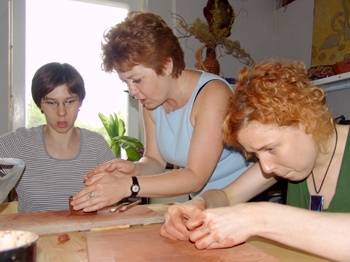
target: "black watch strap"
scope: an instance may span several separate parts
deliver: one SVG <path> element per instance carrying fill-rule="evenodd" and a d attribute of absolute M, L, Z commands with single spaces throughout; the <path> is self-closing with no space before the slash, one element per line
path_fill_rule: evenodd
<path fill-rule="evenodd" d="M 131 196 L 129 197 L 136 197 L 140 190 L 139 182 L 138 181 L 137 177 L 133 176 L 132 177 L 132 184 L 130 188 L 131 192 Z"/>

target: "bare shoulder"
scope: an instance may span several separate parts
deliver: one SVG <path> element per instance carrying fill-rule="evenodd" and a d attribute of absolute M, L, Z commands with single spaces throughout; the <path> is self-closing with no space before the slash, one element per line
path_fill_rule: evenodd
<path fill-rule="evenodd" d="M 224 107 L 225 107 L 227 103 L 229 98 L 233 93 L 232 89 L 224 82 L 221 80 L 212 80 L 206 84 L 198 94 L 196 101 L 197 104 L 197 100 L 199 104 L 207 104 L 211 105 L 215 103 L 216 107 L 220 107 L 219 102 L 223 108 Z"/>
<path fill-rule="evenodd" d="M 200 94 L 211 95 L 215 94 L 217 96 L 223 95 L 226 96 L 232 94 L 232 90 L 224 80 L 216 79 L 212 79 L 214 80 L 209 80 L 204 86 L 201 91 L 200 91 L 198 96 L 202 95 Z M 193 70 L 187 70 L 185 71 L 189 80 L 188 79 L 188 84 L 187 86 L 192 88 L 187 88 L 188 95 L 192 94 L 193 91 L 197 85 L 199 80 L 202 76 L 202 72 Z"/>
<path fill-rule="evenodd" d="M 205 91 L 210 94 L 214 93 L 217 95 L 231 95 L 233 92 L 231 88 L 222 80 L 215 79 L 210 81 L 203 87 L 203 91 Z"/>
<path fill-rule="evenodd" d="M 206 84 L 198 94 L 194 104 L 191 116 L 191 120 L 193 124 L 199 119 L 204 119 L 204 121 L 208 121 L 210 119 L 211 122 L 217 121 L 221 121 L 224 116 L 228 102 L 229 98 L 233 92 L 226 83 L 220 80 L 212 80 Z"/>

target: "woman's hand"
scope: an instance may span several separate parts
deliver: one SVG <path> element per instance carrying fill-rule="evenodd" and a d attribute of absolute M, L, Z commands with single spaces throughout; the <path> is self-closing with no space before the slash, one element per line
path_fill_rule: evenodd
<path fill-rule="evenodd" d="M 189 240 L 189 231 L 186 226 L 187 221 L 192 217 L 198 214 L 205 209 L 202 201 L 192 200 L 187 202 L 170 206 L 167 211 L 164 215 L 165 221 L 161 228 L 160 232 L 161 236 L 171 239 L 176 240 Z"/>
<path fill-rule="evenodd" d="M 95 175 L 97 174 L 106 173 L 117 175 L 133 175 L 135 172 L 135 165 L 133 162 L 126 160 L 118 158 L 117 159 L 109 161 L 105 163 L 100 165 L 94 169 L 89 172 L 84 178 L 85 181 L 87 181 Z"/>
<path fill-rule="evenodd" d="M 234 206 L 217 208 L 211 209 L 207 209 L 196 216 L 189 219 L 186 224 L 189 231 L 189 239 L 196 244 L 194 245 L 199 249 L 206 249 L 225 248 L 234 246 L 244 242 L 252 235 L 252 229 L 254 225 L 252 221 L 252 213 L 247 212 L 249 205 L 243 204 L 239 204 Z"/>
<path fill-rule="evenodd" d="M 130 186 L 132 183 L 132 178 L 128 176 L 124 176 L 120 177 L 106 173 L 102 174 L 98 174 L 93 176 L 93 178 L 89 179 L 89 185 L 88 185 L 73 197 L 73 201 L 71 203 L 75 211 L 83 209 L 86 212 L 91 212 L 105 207 L 110 206 L 118 202 L 122 199 L 130 195 Z"/>

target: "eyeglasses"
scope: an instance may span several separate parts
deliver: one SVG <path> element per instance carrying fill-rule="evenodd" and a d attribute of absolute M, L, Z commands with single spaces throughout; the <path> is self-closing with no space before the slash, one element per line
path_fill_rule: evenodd
<path fill-rule="evenodd" d="M 73 108 L 77 106 L 79 101 L 78 99 L 69 99 L 63 102 L 55 101 L 43 101 L 42 104 L 45 104 L 45 108 L 46 107 L 53 110 L 58 109 L 59 105 L 62 103 L 63 106 L 68 109 Z"/>

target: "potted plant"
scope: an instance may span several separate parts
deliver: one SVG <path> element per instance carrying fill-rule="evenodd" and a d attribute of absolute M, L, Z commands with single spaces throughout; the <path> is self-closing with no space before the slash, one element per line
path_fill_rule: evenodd
<path fill-rule="evenodd" d="M 125 150 L 128 161 L 138 161 L 143 155 L 144 147 L 142 143 L 137 139 L 133 137 L 125 135 L 126 130 L 124 121 L 119 114 L 119 116 L 115 113 L 107 117 L 100 112 L 98 115 L 108 135 L 110 140 L 108 142 L 111 149 L 117 158 L 120 158 L 121 156 L 122 149 Z"/>

